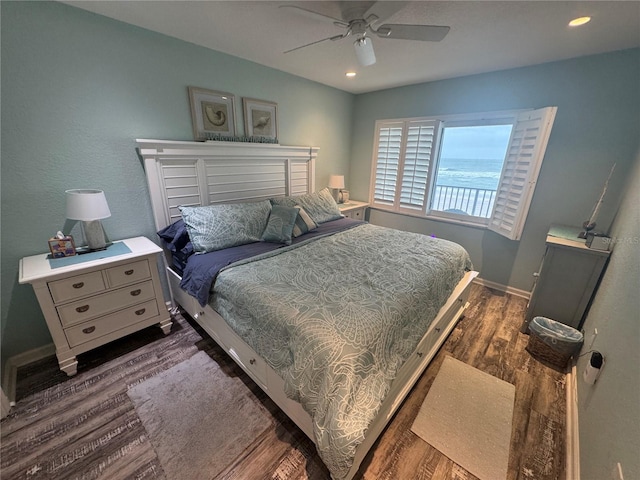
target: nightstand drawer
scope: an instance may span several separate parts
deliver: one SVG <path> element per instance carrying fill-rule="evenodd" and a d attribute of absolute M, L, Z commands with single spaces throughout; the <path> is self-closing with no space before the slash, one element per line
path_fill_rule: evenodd
<path fill-rule="evenodd" d="M 145 279 L 150 277 L 150 272 L 148 262 L 146 260 L 110 268 L 105 270 L 110 287 L 115 287 L 128 284 Z"/>
<path fill-rule="evenodd" d="M 49 290 L 55 303 L 59 303 L 88 295 L 102 291 L 106 289 L 101 271 L 97 271 L 60 280 L 54 281 L 48 283 Z"/>
<path fill-rule="evenodd" d="M 58 313 L 63 327 L 67 327 L 111 312 L 155 298 L 155 294 L 152 281 L 148 281 L 124 288 L 112 291 L 99 295 L 83 299 L 72 303 L 57 307 Z"/>
<path fill-rule="evenodd" d="M 364 220 L 364 214 L 365 210 L 364 208 L 360 208 L 360 209 L 353 210 L 351 213 L 350 218 L 357 220 Z"/>
<path fill-rule="evenodd" d="M 65 334 L 70 346 L 73 347 L 90 341 L 149 318 L 158 315 L 157 303 L 153 300 L 145 303 L 134 306 L 119 312 L 74 326 L 65 330 Z"/>

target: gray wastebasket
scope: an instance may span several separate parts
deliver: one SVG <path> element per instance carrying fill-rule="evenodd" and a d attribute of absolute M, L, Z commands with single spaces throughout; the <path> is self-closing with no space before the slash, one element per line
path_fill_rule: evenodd
<path fill-rule="evenodd" d="M 579 331 L 569 326 L 545 317 L 534 317 L 529 326 L 530 334 L 527 349 L 533 356 L 556 367 L 564 369 L 572 356 L 577 355 L 581 348 L 583 343 L 583 334 Z"/>

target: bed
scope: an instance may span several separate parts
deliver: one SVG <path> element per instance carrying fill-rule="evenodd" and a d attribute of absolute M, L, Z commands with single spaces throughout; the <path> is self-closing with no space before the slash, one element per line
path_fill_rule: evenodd
<path fill-rule="evenodd" d="M 178 304 L 234 359 L 315 444 L 334 480 L 354 478 L 362 460 L 466 309 L 470 285 L 476 275 L 464 250 L 457 244 L 428 236 L 388 229 L 341 217 L 327 199 L 327 191 L 313 191 L 317 148 L 259 144 L 138 140 L 138 151 L 144 162 L 157 231 L 169 232 L 164 240 L 167 276 L 173 303 Z M 307 229 L 290 238 L 225 245 L 226 239 L 237 236 L 232 230 L 212 234 L 196 227 L 204 213 L 236 219 L 250 210 L 251 220 L 229 221 L 228 225 L 249 225 L 257 218 L 255 230 L 270 230 L 272 219 L 293 209 L 308 215 Z M 174 255 L 171 238 L 182 221 L 199 253 L 184 258 Z M 213 236 L 223 242 L 207 245 Z M 222 223 L 219 216 L 208 225 Z"/>

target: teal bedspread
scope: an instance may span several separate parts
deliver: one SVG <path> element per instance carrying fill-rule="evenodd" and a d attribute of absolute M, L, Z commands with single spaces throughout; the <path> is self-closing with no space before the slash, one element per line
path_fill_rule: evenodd
<path fill-rule="evenodd" d="M 468 254 L 461 246 L 445 240 L 366 224 L 327 237 L 323 237 L 232 265 L 220 273 L 214 285 L 211 305 L 227 322 L 284 380 L 286 394 L 302 405 L 312 418 L 316 444 L 321 457 L 335 479 L 343 478 L 351 467 L 356 448 L 362 442 L 368 426 L 376 415 L 398 370 L 414 350 L 442 306 L 466 271 L 472 268 Z"/>

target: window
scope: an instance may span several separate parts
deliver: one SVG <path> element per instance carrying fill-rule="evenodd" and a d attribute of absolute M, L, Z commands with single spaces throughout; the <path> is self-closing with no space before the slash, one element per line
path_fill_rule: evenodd
<path fill-rule="evenodd" d="M 495 201 L 495 197 L 514 121 L 504 118 L 495 124 L 468 122 L 442 122 L 442 136 L 439 159 L 434 170 L 434 186 L 430 203 L 430 210 L 432 214 L 440 213 L 456 215 L 467 215 L 481 219 L 488 219 L 491 215 Z"/>
<path fill-rule="evenodd" d="M 483 225 L 515 241 L 520 238 L 557 107 L 548 107 L 539 110 L 523 112 L 506 112 L 438 118 L 423 118 L 396 120 L 384 120 L 376 122 L 371 195 L 370 202 L 373 207 L 413 215 L 441 218 L 478 225 Z"/>

